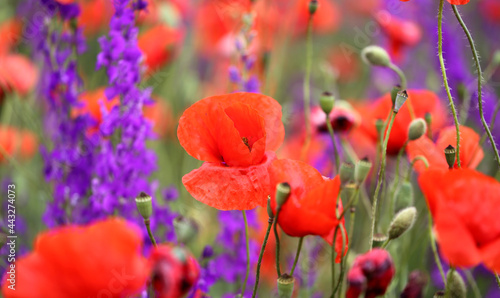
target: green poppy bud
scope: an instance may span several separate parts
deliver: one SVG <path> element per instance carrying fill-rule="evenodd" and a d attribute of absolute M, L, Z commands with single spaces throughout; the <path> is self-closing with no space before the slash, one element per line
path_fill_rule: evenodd
<path fill-rule="evenodd" d="M 286 182 L 284 182 L 278 184 L 276 190 L 276 204 L 277 202 L 278 209 L 285 204 L 291 193 L 291 189 L 290 185 Z"/>
<path fill-rule="evenodd" d="M 364 182 L 370 171 L 372 166 L 372 164 L 367 158 L 363 158 L 357 162 L 355 168 L 354 179 L 357 184 L 360 184 Z"/>
<path fill-rule="evenodd" d="M 412 184 L 408 181 L 403 181 L 401 185 L 399 187 L 395 195 L 395 210 L 398 211 L 405 208 L 412 206 L 414 202 L 413 196 L 414 198 L 413 188 Z"/>
<path fill-rule="evenodd" d="M 449 285 L 447 285 L 447 290 L 448 288 L 449 293 L 445 293 L 446 297 L 457 298 L 465 298 L 466 296 L 466 287 L 464 282 L 462 278 L 458 272 L 450 270 L 447 274 L 447 281 L 449 281 Z"/>
<path fill-rule="evenodd" d="M 317 10 L 319 5 L 317 0 L 311 0 L 309 3 L 308 9 L 310 14 L 310 15 L 314 15 L 314 14 Z"/>
<path fill-rule="evenodd" d="M 391 240 L 395 239 L 399 237 L 408 230 L 412 227 L 415 221 L 417 212 L 415 207 L 409 207 L 402 210 L 396 214 L 393 220 L 390 225 L 388 232 L 388 236 Z"/>
<path fill-rule="evenodd" d="M 268 195 L 267 204 L 267 211 L 269 219 L 272 220 L 274 216 L 271 206 L 271 202 L 270 202 L 271 200 L 269 196 Z"/>
<path fill-rule="evenodd" d="M 411 141 L 419 139 L 421 136 L 425 135 L 427 129 L 427 125 L 424 119 L 420 118 L 419 118 L 412 120 L 409 126 L 408 135 L 408 139 Z"/>
<path fill-rule="evenodd" d="M 285 273 L 280 276 L 277 281 L 278 287 L 278 297 L 281 298 L 288 298 L 292 297 L 294 286 L 294 277 L 289 275 Z"/>
<path fill-rule="evenodd" d="M 406 90 L 404 90 L 399 92 L 398 92 L 396 97 L 393 111 L 396 113 L 398 113 L 400 109 L 404 104 L 408 98 L 408 94 Z"/>
<path fill-rule="evenodd" d="M 454 167 L 456 156 L 456 151 L 455 149 L 451 144 L 444 149 L 444 153 L 446 158 L 447 163 L 450 169 L 451 169 Z"/>
<path fill-rule="evenodd" d="M 193 239 L 194 239 L 198 232 L 198 226 L 194 220 L 182 216 L 178 216 L 174 219 L 173 223 L 174 229 L 178 242 L 181 243 L 187 244 L 188 243 Z"/>
<path fill-rule="evenodd" d="M 371 65 L 376 66 L 388 67 L 391 63 L 390 57 L 386 50 L 381 47 L 373 45 L 366 47 L 362 50 L 361 54 L 362 60 L 366 63 Z"/>
<path fill-rule="evenodd" d="M 135 199 L 138 210 L 143 219 L 148 221 L 153 212 L 152 201 L 152 197 L 143 192 L 141 192 Z"/>
<path fill-rule="evenodd" d="M 332 110 L 334 106 L 335 100 L 334 96 L 329 92 L 324 92 L 320 98 L 320 105 L 322 109 L 326 115 L 329 115 Z"/>
<path fill-rule="evenodd" d="M 351 163 L 342 163 L 339 170 L 339 174 L 342 187 L 348 183 L 352 182 L 354 179 L 354 174 L 355 168 L 353 164 Z"/>

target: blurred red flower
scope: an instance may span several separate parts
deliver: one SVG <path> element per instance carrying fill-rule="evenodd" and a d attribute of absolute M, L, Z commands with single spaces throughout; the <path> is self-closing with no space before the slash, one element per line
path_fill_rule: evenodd
<path fill-rule="evenodd" d="M 89 36 L 90 35 L 96 34 L 101 30 L 107 27 L 110 21 L 114 11 L 112 2 L 107 0 L 87 0 L 79 2 L 80 6 L 81 12 L 78 18 L 78 22 L 79 26 L 83 28 L 85 35 Z"/>
<path fill-rule="evenodd" d="M 280 183 L 287 182 L 291 187 L 291 193 L 289 198 L 281 208 L 278 217 L 278 223 L 285 233 L 293 237 L 301 237 L 309 235 L 317 235 L 323 237 L 331 246 L 333 243 L 333 237 L 334 231 L 339 224 L 344 225 L 344 219 L 338 220 L 336 214 L 336 204 L 340 189 L 340 180 L 337 175 L 334 179 L 324 178 L 315 168 L 303 162 L 292 160 L 285 159 L 273 161 L 269 170 L 270 177 L 273 188 L 271 199 L 271 206 L 275 214 L 277 206 L 275 195 L 276 186 Z M 339 228 L 335 243 L 335 249 L 338 254 L 335 262 L 340 262 L 342 246 L 342 235 Z M 340 214 L 343 211 L 340 197 L 338 210 Z M 346 254 L 348 239 L 346 239 L 344 251 Z"/>
<path fill-rule="evenodd" d="M 431 166 L 443 169 L 447 169 L 448 167 L 444 153 L 444 149 L 449 145 L 456 146 L 456 133 L 455 126 L 449 126 L 440 131 L 438 140 L 434 144 L 429 138 L 424 136 L 414 141 L 409 141 L 407 148 L 407 153 L 410 160 L 419 155 L 424 156 Z M 464 126 L 460 126 L 460 136 L 461 140 L 460 145 L 460 159 L 462 167 L 475 168 L 480 163 L 484 156 L 483 150 L 479 145 L 480 136 L 472 129 Z M 418 172 L 422 172 L 425 170 L 425 166 L 422 161 L 417 161 L 414 167 Z M 455 168 L 459 168 L 456 160 L 455 162 Z"/>
<path fill-rule="evenodd" d="M 206 161 L 201 167 L 184 176 L 182 180 L 185 187 L 194 198 L 208 205 L 221 210 L 244 210 L 253 209 L 258 205 L 265 206 L 267 197 L 271 193 L 267 168 L 275 158 L 274 152 L 282 143 L 284 136 L 284 127 L 281 121 L 281 107 L 279 103 L 270 97 L 259 94 L 243 92 L 209 97 L 197 102 L 185 110 L 179 121 L 177 133 L 181 146 L 193 157 L 200 160 Z"/>
<path fill-rule="evenodd" d="M 15 91 L 22 95 L 26 95 L 34 86 L 38 79 L 38 71 L 31 61 L 24 56 L 17 54 L 8 54 L 4 56 L 0 56 L 0 88 L 8 92 Z"/>
<path fill-rule="evenodd" d="M 2 292 L 5 297 L 45 297 L 49 298 L 68 297 L 94 297 L 98 296 L 117 297 L 122 297 L 136 294 L 144 288 L 149 275 L 150 269 L 147 259 L 142 256 L 141 251 L 142 240 L 141 233 L 123 220 L 115 218 L 94 223 L 88 226 L 68 226 L 59 228 L 43 233 L 37 237 L 33 252 L 17 260 L 15 264 L 16 271 L 15 282 L 16 287 L 14 291 L 8 288 L 10 284 L 8 270 L 3 279 Z"/>
<path fill-rule="evenodd" d="M 328 0 L 318 0 L 318 8 L 313 17 L 312 26 L 314 32 L 320 34 L 330 33 L 335 31 L 339 28 L 341 21 L 341 14 L 335 2 Z M 295 30 L 296 33 L 305 33 L 307 29 L 307 26 L 310 15 L 309 10 L 309 6 L 310 0 L 297 0 L 294 8 L 295 18 L 292 26 Z"/>
<path fill-rule="evenodd" d="M 455 5 L 462 5 L 466 4 L 471 0 L 447 0 L 450 4 Z M 410 0 L 401 0 L 399 1 L 407 2 Z"/>
<path fill-rule="evenodd" d="M 2 22 L 0 25 L 0 56 L 7 54 L 17 42 L 20 39 L 22 31 L 22 22 L 13 18 Z"/>
<path fill-rule="evenodd" d="M 145 63 L 148 72 L 156 70 L 171 61 L 175 52 L 175 48 L 181 37 L 181 32 L 176 29 L 163 25 L 157 25 L 151 28 L 150 28 L 139 36 L 138 41 L 138 45 L 145 58 Z"/>
<path fill-rule="evenodd" d="M 38 144 L 35 136 L 32 132 L 24 130 L 20 130 L 13 127 L 7 126 L 0 126 L 0 145 L 7 154 L 15 158 L 19 157 L 23 159 L 28 159 L 34 155 L 37 150 Z M 6 159 L 0 151 L 0 162 L 2 162 Z"/>
<path fill-rule="evenodd" d="M 450 170 L 443 170 L 434 168 L 426 171 L 419 176 L 419 183 L 426 199 L 433 218 L 438 241 L 442 255 L 454 266 L 463 267 L 470 267 L 482 263 L 491 270 L 496 272 L 500 271 L 500 226 L 498 218 L 498 207 L 500 203 L 500 183 L 493 178 L 474 170 L 465 168 Z"/>

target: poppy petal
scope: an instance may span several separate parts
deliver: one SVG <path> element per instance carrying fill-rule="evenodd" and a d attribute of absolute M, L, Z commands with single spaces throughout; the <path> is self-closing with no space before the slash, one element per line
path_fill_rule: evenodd
<path fill-rule="evenodd" d="M 187 190 L 194 198 L 203 203 L 220 210 L 249 210 L 254 208 L 259 205 L 264 207 L 267 203 L 267 198 L 271 191 L 270 186 L 268 168 L 272 161 L 276 159 L 275 155 L 272 151 L 268 151 L 260 164 L 247 167 L 228 167 L 221 163 L 216 163 L 206 162 L 199 168 L 192 171 L 183 177 L 182 181 Z"/>
<path fill-rule="evenodd" d="M 460 159 L 462 166 L 470 168 L 475 168 L 480 163 L 484 156 L 484 153 L 482 149 L 479 145 L 480 136 L 472 129 L 468 127 L 464 126 L 460 126 L 459 130 L 460 132 Z M 456 146 L 456 130 L 454 126 L 443 128 L 440 132 L 438 140 L 436 142 L 437 148 L 443 152 L 444 148 L 451 144 L 451 145 Z M 458 163 L 455 161 L 455 168 L 458 168 Z"/>
<path fill-rule="evenodd" d="M 448 169 L 448 164 L 447 164 L 443 150 L 439 150 L 437 146 L 426 136 L 422 136 L 422 137 L 416 140 L 408 142 L 407 149 L 408 159 L 413 160 L 417 156 L 424 156 L 427 160 L 430 167 L 432 167 L 444 169 Z M 417 160 L 413 168 L 419 173 L 421 173 L 426 170 L 424 162 L 420 160 Z"/>
<path fill-rule="evenodd" d="M 500 272 L 500 238 L 495 241 L 485 246 L 480 248 L 480 250 L 482 261 L 486 267 L 495 272 Z"/>
<path fill-rule="evenodd" d="M 462 5 L 466 4 L 471 0 L 448 0 L 449 3 L 453 5 Z"/>

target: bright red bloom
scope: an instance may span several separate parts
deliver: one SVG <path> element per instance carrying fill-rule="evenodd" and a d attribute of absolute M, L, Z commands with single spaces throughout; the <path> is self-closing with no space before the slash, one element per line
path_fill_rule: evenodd
<path fill-rule="evenodd" d="M 340 189 L 340 180 L 338 176 L 333 179 L 324 178 L 315 168 L 303 162 L 292 160 L 285 159 L 274 161 L 269 169 L 270 178 L 273 189 L 271 197 L 271 206 L 275 214 L 277 206 L 275 195 L 276 187 L 279 183 L 287 182 L 291 187 L 291 193 L 289 198 L 281 208 L 278 217 L 278 223 L 285 233 L 293 237 L 301 237 L 309 235 L 317 235 L 323 237 L 331 246 L 333 242 L 333 235 L 336 228 L 339 224 L 344 224 L 344 219 L 338 220 L 336 214 L 336 204 Z M 342 246 L 342 235 L 339 227 L 335 243 L 335 249 L 338 254 L 336 261 L 340 263 Z M 342 203 L 340 198 L 338 199 L 339 205 L 338 209 L 339 215 L 342 211 Z M 347 252 L 347 247 L 348 239 L 346 240 L 344 252 Z"/>
<path fill-rule="evenodd" d="M 386 250 L 375 248 L 368 252 L 357 257 L 348 273 L 347 278 L 349 284 L 346 296 L 348 298 L 357 298 L 365 291 L 365 298 L 374 298 L 384 294 L 394 275 L 395 271 L 393 262 L 391 256 Z"/>
<path fill-rule="evenodd" d="M 83 28 L 85 35 L 91 35 L 97 33 L 108 25 L 114 12 L 113 3 L 108 0 L 88 0 L 80 2 L 81 12 L 78 19 L 79 27 Z"/>
<path fill-rule="evenodd" d="M 15 158 L 19 157 L 23 159 L 28 159 L 34 155 L 37 150 L 37 141 L 35 136 L 32 132 L 28 131 L 19 130 L 15 128 L 7 126 L 0 126 L 0 145 L 7 154 Z M 0 163 L 7 159 L 0 152 Z"/>
<path fill-rule="evenodd" d="M 131 296 L 141 291 L 144 287 L 148 278 L 150 270 L 148 262 L 141 254 L 142 237 L 140 232 L 121 219 L 108 219 L 85 227 L 75 226 L 68 226 L 56 229 L 43 233 L 37 238 L 33 252 L 21 258 L 16 261 L 15 292 L 7 287 L 10 285 L 8 271 L 3 278 L 2 294 L 6 297 L 39 297 L 43 298 L 74 297 L 94 297 L 98 296 L 115 297 Z"/>
<path fill-rule="evenodd" d="M 407 140 L 408 134 L 408 127 L 412 119 L 410 115 L 408 106 L 411 102 L 416 118 L 424 118 L 426 113 L 430 113 L 432 117 L 431 131 L 437 131 L 442 128 L 445 123 L 445 117 L 446 113 L 439 99 L 435 93 L 427 90 L 408 90 L 409 98 L 400 110 L 395 118 L 388 143 L 387 154 L 397 154 Z M 377 138 L 377 134 L 374 122 L 378 119 L 385 121 L 392 110 L 392 103 L 390 94 L 388 93 L 366 108 L 360 110 L 362 117 L 362 123 L 360 128 L 376 142 Z"/>
<path fill-rule="evenodd" d="M 200 168 L 193 171 L 183 177 L 183 183 L 190 194 L 196 199 L 208 205 L 221 210 L 244 210 L 253 209 L 258 205 L 265 206 L 267 196 L 271 193 L 267 168 L 275 157 L 274 151 L 281 145 L 284 137 L 284 127 L 281 121 L 281 107 L 278 102 L 271 98 L 260 94 L 242 92 L 238 93 L 208 97 L 197 102 L 185 110 L 179 121 L 177 133 L 181 146 L 193 157 L 200 160 L 207 161 Z"/>
<path fill-rule="evenodd" d="M 428 169 L 419 178 L 419 183 L 426 199 L 433 218 L 438 241 L 442 255 L 452 264 L 459 267 L 470 267 L 482 263 L 491 270 L 496 272 L 500 271 L 500 225 L 498 219 L 498 207 L 500 203 L 500 183 L 493 178 L 471 169 L 462 168 L 454 170 Z"/>
<path fill-rule="evenodd" d="M 435 144 L 425 135 L 417 140 L 409 142 L 407 148 L 408 157 L 411 160 L 420 154 L 425 157 L 429 163 L 430 166 L 443 169 L 447 169 L 448 167 L 444 153 L 444 149 L 449 145 L 456 146 L 456 133 L 455 126 L 450 126 L 441 130 L 438 139 Z M 480 136 L 472 129 L 464 126 L 460 126 L 460 135 L 461 139 L 460 144 L 460 159 L 462 167 L 475 168 L 480 163 L 483 158 L 484 154 L 482 149 L 479 145 Z M 422 161 L 416 161 L 415 168 L 418 172 L 422 172 L 425 170 L 425 166 Z M 458 164 L 455 160 L 455 168 L 458 168 Z"/>
<path fill-rule="evenodd" d="M 138 45 L 145 58 L 145 63 L 148 71 L 153 71 L 161 67 L 172 59 L 174 54 L 176 45 L 181 40 L 181 32 L 177 30 L 164 25 L 156 25 L 140 35 L 138 39 Z"/>
<path fill-rule="evenodd" d="M 10 55 L 0 56 L 0 89 L 8 91 L 15 91 L 22 95 L 26 95 L 34 86 L 38 79 L 38 72 L 33 63 L 24 56 L 16 54 L 8 54 Z"/>
<path fill-rule="evenodd" d="M 174 298 L 183 297 L 192 287 L 197 281 L 200 275 L 200 271 L 199 266 L 195 258 L 185 248 L 179 247 L 173 247 L 166 245 L 159 245 L 152 253 L 149 260 L 154 264 L 152 270 L 152 284 L 155 291 L 154 297 L 163 298 Z"/>

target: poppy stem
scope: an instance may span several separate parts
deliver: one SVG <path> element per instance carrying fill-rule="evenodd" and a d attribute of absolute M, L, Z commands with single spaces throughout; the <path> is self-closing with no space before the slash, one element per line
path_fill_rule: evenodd
<path fill-rule="evenodd" d="M 387 145 L 395 118 L 397 113 L 393 111 L 391 115 L 387 131 L 385 136 L 381 154 L 382 154 L 381 162 L 377 178 L 377 184 L 374 195 L 372 209 L 372 216 L 371 231 L 369 243 L 369 250 L 371 250 L 373 246 L 373 239 L 375 231 L 376 214 L 377 208 L 378 197 L 383 179 L 380 178 L 385 175 L 386 157 Z"/>
<path fill-rule="evenodd" d="M 467 270 L 463 270 L 467 279 L 467 281 L 471 287 L 475 298 L 480 298 L 482 297 L 480 291 L 480 290 L 476 282 L 472 273 L 468 268 Z"/>
<path fill-rule="evenodd" d="M 388 67 L 388 68 L 392 70 L 397 74 L 400 79 L 401 83 L 401 89 L 406 91 L 407 87 L 407 80 L 405 75 L 403 71 L 396 65 L 392 63 L 390 63 Z M 416 118 L 412 103 L 411 102 L 411 98 L 409 97 L 407 101 L 408 108 L 410 116 L 412 120 Z"/>
<path fill-rule="evenodd" d="M 336 228 L 340 227 L 342 238 L 341 258 L 340 269 L 340 275 L 336 286 L 332 295 L 333 297 L 337 291 L 338 289 L 340 296 L 342 296 L 342 290 L 343 278 L 345 270 L 345 260 L 344 256 L 345 250 L 346 241 L 346 237 L 345 233 L 346 233 L 345 229 L 343 225 L 339 224 Z M 333 247 L 335 247 L 335 238 L 334 240 Z"/>
<path fill-rule="evenodd" d="M 278 277 L 278 279 L 281 275 L 280 264 L 280 258 L 279 260 L 280 252 L 280 242 L 278 233 L 277 229 L 277 225 L 280 208 L 278 207 L 276 211 L 276 213 L 273 227 L 274 231 L 275 238 L 276 244 L 276 266 Z"/>
<path fill-rule="evenodd" d="M 149 219 L 145 219 L 144 222 L 145 225 L 150 239 L 154 247 L 158 246 L 156 242 L 153 234 L 150 227 L 150 221 Z"/>
<path fill-rule="evenodd" d="M 457 141 L 456 148 L 457 164 L 459 168 L 461 167 L 460 156 L 460 137 L 459 122 L 455 106 L 453 100 L 448 82 L 444 61 L 443 54 L 443 41 L 442 26 L 443 12 L 444 0 L 440 0 L 438 15 L 438 53 L 440 64 L 444 85 L 450 105 L 454 120 L 456 131 L 456 137 Z"/>
<path fill-rule="evenodd" d="M 413 168 L 415 164 L 418 160 L 423 161 L 427 169 L 428 167 L 429 169 L 429 164 L 427 160 L 424 156 L 420 155 L 412 159 L 411 163 L 406 176 L 406 181 L 409 181 L 411 177 L 411 173 Z"/>
<path fill-rule="evenodd" d="M 446 279 L 442 265 L 437 250 L 436 244 L 433 233 L 432 228 L 432 216 L 430 211 L 428 208 L 428 222 L 429 236 L 434 257 L 435 261 L 436 264 L 438 268 L 444 284 L 446 284 Z"/>
<path fill-rule="evenodd" d="M 495 123 L 497 115 L 500 110 L 500 100 L 496 105 L 491 119 L 490 122 L 490 127 L 493 127 Z M 475 156 L 475 153 L 481 148 L 485 141 L 487 136 L 486 133 L 487 132 L 484 132 L 481 137 L 478 145 L 473 156 Z"/>
<path fill-rule="evenodd" d="M 250 258 L 249 239 L 248 223 L 247 219 L 246 212 L 247 211 L 243 210 L 242 211 L 245 227 L 246 249 L 247 264 L 247 268 L 245 278 L 242 287 L 241 293 L 241 297 L 244 297 L 246 286 L 250 271 Z"/>
<path fill-rule="evenodd" d="M 484 129 L 487 134 L 496 157 L 496 160 L 500 168 L 500 156 L 495 142 L 492 135 L 489 127 L 484 117 L 483 105 L 482 98 L 482 80 L 483 80 L 481 67 L 478 54 L 476 49 L 475 44 L 470 32 L 467 27 L 457 9 L 456 5 L 451 5 L 454 13 L 463 30 L 467 37 L 474 59 L 477 73 L 478 77 L 478 103 L 481 120 Z M 458 143 L 457 145 L 457 158 L 459 162 L 458 155 Z"/>
<path fill-rule="evenodd" d="M 340 159 L 338 153 L 338 151 L 336 145 L 335 136 L 333 128 L 330 122 L 329 116 L 330 115 L 326 114 L 326 122 L 329 133 L 332 140 L 334 154 L 335 160 L 335 166 L 336 174 L 340 173 L 339 172 Z"/>
<path fill-rule="evenodd" d="M 494 274 L 496 278 L 497 284 L 499 287 L 500 289 L 500 277 L 498 273 L 496 273 Z"/>
<path fill-rule="evenodd" d="M 389 197 L 390 201 L 389 206 L 389 215 L 392 217 L 394 214 L 394 197 L 399 184 L 400 176 L 400 164 L 401 158 L 409 142 L 408 138 L 400 150 L 399 150 L 396 161 L 396 166 L 395 179 L 393 183 L 393 187 L 391 188 L 391 192 Z"/>
<path fill-rule="evenodd" d="M 350 225 L 348 233 L 348 239 L 351 239 L 354 229 L 355 217 L 357 205 L 358 201 L 359 191 L 360 186 L 358 185 L 354 194 L 354 197 L 352 210 L 350 210 L 351 214 L 350 215 Z M 348 252 L 349 254 L 349 249 Z"/>
<path fill-rule="evenodd" d="M 306 133 L 306 138 L 302 149 L 301 156 L 301 160 L 305 160 L 306 155 L 308 148 L 310 144 L 312 132 L 310 120 L 311 109 L 310 106 L 310 82 L 312 59 L 312 24 L 313 14 L 310 14 L 308 21 L 307 27 L 306 46 L 306 64 L 305 75 L 303 84 L 304 106 L 304 110 Z"/>
<path fill-rule="evenodd" d="M 272 227 L 274 218 L 273 217 L 269 217 L 268 221 L 268 225 L 263 243 L 261 249 L 257 265 L 256 274 L 256 280 L 253 291 L 252 298 L 256 297 L 257 289 L 258 291 L 258 286 L 260 275 L 260 269 L 265 248 L 267 244 L 270 231 Z"/>
<path fill-rule="evenodd" d="M 290 275 L 294 276 L 293 275 L 294 271 L 298 261 L 302 246 L 304 237 L 301 237 L 299 240 L 298 246 L 296 254 L 293 265 L 291 271 Z"/>

